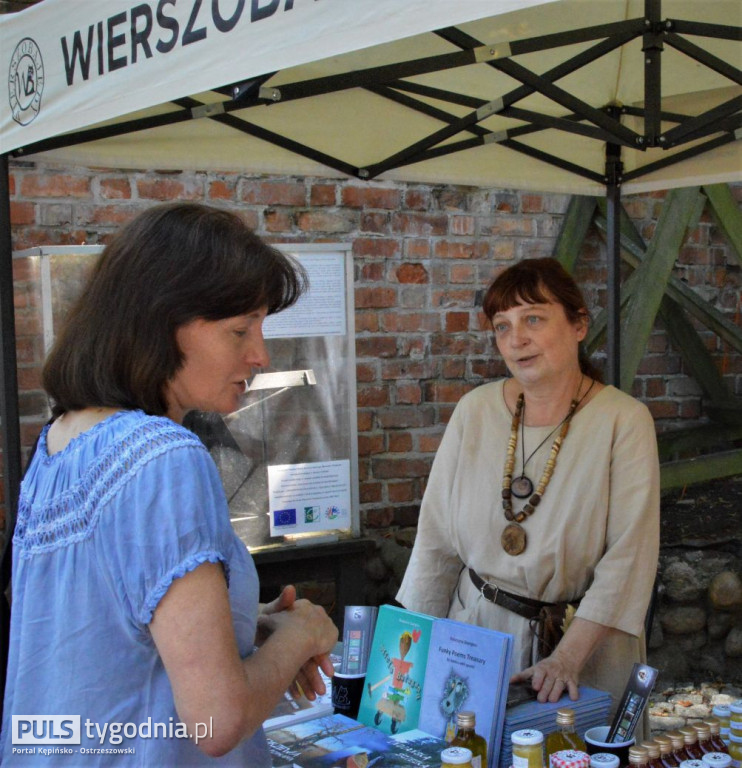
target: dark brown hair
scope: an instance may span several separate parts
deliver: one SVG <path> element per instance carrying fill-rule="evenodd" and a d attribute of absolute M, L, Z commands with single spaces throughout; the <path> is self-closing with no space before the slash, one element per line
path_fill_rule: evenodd
<path fill-rule="evenodd" d="M 564 309 L 567 319 L 574 324 L 582 319 L 589 320 L 589 314 L 582 292 L 573 278 L 556 259 L 547 257 L 523 260 L 506 269 L 497 276 L 486 291 L 482 307 L 485 315 L 491 323 L 496 314 L 509 309 L 519 303 L 559 303 Z M 589 359 L 582 343 L 579 350 L 579 362 L 582 372 L 602 383 L 602 375 L 599 370 Z"/>
<path fill-rule="evenodd" d="M 46 361 L 43 372 L 43 385 L 52 399 L 54 415 L 91 406 L 139 409 L 154 415 L 165 415 L 164 387 L 184 361 L 176 340 L 176 329 L 195 319 L 218 320 L 245 314 L 265 306 L 271 314 L 293 305 L 306 287 L 306 276 L 301 267 L 287 256 L 264 242 L 235 214 L 196 203 L 176 203 L 153 207 L 136 217 L 116 234 L 99 258 L 82 293 L 70 313 Z"/>

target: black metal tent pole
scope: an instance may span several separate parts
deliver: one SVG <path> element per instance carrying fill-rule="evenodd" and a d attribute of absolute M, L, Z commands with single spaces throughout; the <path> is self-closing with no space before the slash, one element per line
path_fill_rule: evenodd
<path fill-rule="evenodd" d="M 0 359 L 0 376 L 2 383 L 0 394 L 0 426 L 2 430 L 2 444 L 4 467 L 3 478 L 5 494 L 5 530 L 7 546 L 7 534 L 15 517 L 20 485 L 21 471 L 19 406 L 16 357 L 11 229 L 8 155 L 3 153 L 0 157 L 0 341 L 2 348 Z"/>
<path fill-rule="evenodd" d="M 621 157 L 621 146 L 613 144 L 606 144 L 606 189 L 607 211 L 606 242 L 607 277 L 606 286 L 607 337 L 606 356 L 606 382 L 620 388 L 621 383 L 620 354 L 620 233 L 622 166 Z"/>

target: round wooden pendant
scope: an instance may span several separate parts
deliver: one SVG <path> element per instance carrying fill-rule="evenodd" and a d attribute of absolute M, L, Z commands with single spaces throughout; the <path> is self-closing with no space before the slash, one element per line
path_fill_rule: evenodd
<path fill-rule="evenodd" d="M 521 554 L 526 549 L 526 533 L 524 529 L 516 523 L 510 523 L 504 530 L 501 536 L 501 543 L 505 552 L 514 556 Z"/>
<path fill-rule="evenodd" d="M 511 491 L 514 496 L 520 499 L 526 498 L 532 494 L 533 490 L 533 485 L 530 479 L 524 475 L 523 475 L 514 479 L 511 484 Z"/>

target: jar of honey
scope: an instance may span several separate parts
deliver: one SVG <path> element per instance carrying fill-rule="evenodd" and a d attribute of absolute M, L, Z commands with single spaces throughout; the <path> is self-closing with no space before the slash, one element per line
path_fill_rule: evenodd
<path fill-rule="evenodd" d="M 619 768 L 620 761 L 617 755 L 610 753 L 596 753 L 590 756 L 590 768 Z"/>
<path fill-rule="evenodd" d="M 707 768 L 730 768 L 732 761 L 731 757 L 726 753 L 712 752 L 704 755 L 702 761 Z"/>
<path fill-rule="evenodd" d="M 729 742 L 729 754 L 732 760 L 732 765 L 735 768 L 742 768 L 742 736 L 736 736 L 730 733 Z"/>
<path fill-rule="evenodd" d="M 441 752 L 441 759 L 442 763 L 441 768 L 472 768 L 472 751 L 463 747 L 449 747 Z"/>
<path fill-rule="evenodd" d="M 533 729 L 522 729 L 512 733 L 511 737 L 512 747 L 512 764 L 513 768 L 543 768 L 544 764 L 544 744 L 543 732 Z"/>
<path fill-rule="evenodd" d="M 729 705 L 730 717 L 729 723 L 730 735 L 734 735 L 742 738 L 742 699 Z"/>
<path fill-rule="evenodd" d="M 729 705 L 718 705 L 713 707 L 712 714 L 719 720 L 720 726 L 720 735 L 722 739 L 728 746 L 729 742 L 730 714 Z"/>

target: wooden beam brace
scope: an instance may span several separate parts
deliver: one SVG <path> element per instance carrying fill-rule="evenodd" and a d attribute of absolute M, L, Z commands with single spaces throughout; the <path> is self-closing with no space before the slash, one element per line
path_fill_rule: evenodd
<path fill-rule="evenodd" d="M 738 263 L 742 265 L 742 212 L 733 196 L 731 190 L 727 184 L 704 185 L 703 190 L 709 201 L 712 213 L 717 223 L 724 233 L 733 250 Z"/>
<path fill-rule="evenodd" d="M 690 287 L 672 275 L 667 283 L 667 295 L 679 304 L 690 314 L 716 334 L 738 352 L 742 352 L 742 329 L 731 321 L 721 312 L 704 300 Z M 621 215 L 621 258 L 636 270 L 644 258 L 644 245 L 628 216 Z M 606 220 L 602 215 L 594 219 L 595 227 L 604 234 L 606 230 Z M 602 201 L 598 199 L 598 206 L 602 207 Z"/>
<path fill-rule="evenodd" d="M 727 444 L 733 441 L 742 439 L 742 425 L 731 425 L 705 424 L 699 426 L 683 429 L 669 431 L 658 435 L 658 450 L 661 461 L 667 461 L 677 454 L 690 451 L 696 454 L 698 450 L 707 450 L 711 448 L 729 447 Z"/>
<path fill-rule="evenodd" d="M 689 225 L 698 212 L 700 192 L 698 187 L 671 190 L 667 196 L 652 239 L 647 249 L 644 260 L 636 271 L 639 283 L 629 301 L 622 319 L 621 338 L 621 358 L 622 362 L 621 389 L 629 392 L 646 349 L 647 342 L 651 333 L 657 313 L 679 251 Z"/>
<path fill-rule="evenodd" d="M 660 304 L 659 315 L 674 346 L 680 353 L 687 369 L 701 388 L 706 399 L 713 401 L 725 401 L 732 400 L 732 395 L 706 346 L 680 306 L 666 295 Z"/>
<path fill-rule="evenodd" d="M 717 400 L 708 404 L 705 409 L 708 416 L 719 423 L 731 426 L 737 426 L 742 425 L 742 406 L 739 399 L 733 399 L 731 396 L 726 399 Z"/>
<path fill-rule="evenodd" d="M 574 267 L 596 209 L 596 198 L 588 196 L 574 195 L 570 200 L 552 255 L 572 275 Z"/>
<path fill-rule="evenodd" d="M 719 478 L 742 474 L 742 449 L 730 451 L 662 464 L 660 468 L 660 487 L 662 491 Z"/>

